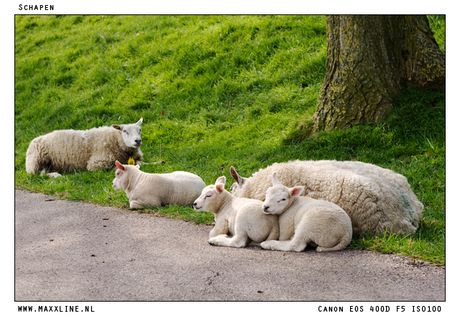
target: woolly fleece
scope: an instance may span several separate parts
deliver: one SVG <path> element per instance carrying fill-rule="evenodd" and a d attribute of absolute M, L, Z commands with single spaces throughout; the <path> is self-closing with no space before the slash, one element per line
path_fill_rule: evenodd
<path fill-rule="evenodd" d="M 353 234 L 364 233 L 368 231 L 373 234 L 384 232 L 399 234 L 412 234 L 417 230 L 424 206 L 417 198 L 411 189 L 406 177 L 390 170 L 371 164 L 354 161 L 337 161 L 333 160 L 307 161 L 296 160 L 282 163 L 276 163 L 255 173 L 249 178 L 244 178 L 238 175 L 232 166 L 231 171 L 232 175 L 237 182 L 232 187 L 232 193 L 236 196 L 264 200 L 266 191 L 271 185 L 272 174 L 276 172 L 280 181 L 289 188 L 297 185 L 304 186 L 305 190 L 302 194 L 317 199 L 323 199 L 338 205 L 350 216 L 353 227 Z"/>

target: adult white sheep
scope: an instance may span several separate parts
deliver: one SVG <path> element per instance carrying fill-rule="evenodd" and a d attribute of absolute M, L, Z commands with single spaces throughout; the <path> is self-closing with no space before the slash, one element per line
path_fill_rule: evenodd
<path fill-rule="evenodd" d="M 115 178 L 112 183 L 113 188 L 117 191 L 124 190 L 129 200 L 130 208 L 135 209 L 139 209 L 147 207 L 162 206 L 170 204 L 183 205 L 192 205 L 195 200 L 200 194 L 205 185 L 204 181 L 198 176 L 189 172 L 177 171 L 170 173 L 160 174 L 148 173 L 140 171 L 138 165 L 123 165 L 116 160 L 117 169 L 115 172 Z"/>
<path fill-rule="evenodd" d="M 261 247 L 265 249 L 288 251 L 303 251 L 308 244 L 315 246 L 317 252 L 334 251 L 343 249 L 351 242 L 352 236 L 352 226 L 350 218 L 344 210 L 333 203 L 304 196 L 300 196 L 304 189 L 303 185 L 290 188 L 286 187 L 279 181 L 275 171 L 272 176 L 272 180 L 273 186 L 267 190 L 265 201 L 263 203 L 263 212 L 266 214 L 278 215 L 280 231 L 279 240 L 266 241 L 261 243 Z"/>
<path fill-rule="evenodd" d="M 289 187 L 300 185 L 306 187 L 302 194 L 317 199 L 323 199 L 338 205 L 347 212 L 352 221 L 353 233 L 357 234 L 369 231 L 374 234 L 386 231 L 397 234 L 410 234 L 416 232 L 423 209 L 423 206 L 412 191 L 406 177 L 387 169 L 371 164 L 354 161 L 337 161 L 333 160 L 311 161 L 295 161 L 276 163 L 255 173 L 249 178 L 242 178 L 232 166 L 231 169 L 232 177 L 237 181 L 232 187 L 232 193 L 236 196 L 264 200 L 266 191 L 271 184 L 271 174 L 277 171 L 280 182 Z"/>
<path fill-rule="evenodd" d="M 108 169 L 112 168 L 117 160 L 127 163 L 129 158 L 131 157 L 138 162 L 142 159 L 142 153 L 139 147 L 142 145 L 141 134 L 141 126 L 143 119 L 141 118 L 138 122 L 134 124 L 106 126 L 87 130 L 57 130 L 45 135 L 40 136 L 32 140 L 28 148 L 26 156 L 26 172 L 37 174 L 41 172 L 53 171 L 60 172 L 70 172 L 81 169 L 86 169 L 90 171 L 94 171 L 100 169 Z"/>
<path fill-rule="evenodd" d="M 251 241 L 259 243 L 265 240 L 277 239 L 279 234 L 278 221 L 276 215 L 264 215 L 262 209 L 262 201 L 252 199 L 238 198 L 226 191 L 224 187 L 226 179 L 224 176 L 217 178 L 215 185 L 208 186 L 203 189 L 201 194 L 196 200 L 193 205 L 196 211 L 205 211 L 214 213 L 215 219 L 215 227 L 210 231 L 208 243 L 213 245 L 235 247 L 244 247 Z"/>

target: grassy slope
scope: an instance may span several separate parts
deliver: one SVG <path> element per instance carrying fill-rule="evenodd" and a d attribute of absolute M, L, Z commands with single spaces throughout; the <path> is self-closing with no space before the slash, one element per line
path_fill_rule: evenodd
<path fill-rule="evenodd" d="M 55 179 L 25 173 L 25 153 L 32 138 L 56 129 L 83 129 L 120 122 L 134 122 L 144 116 L 142 149 L 147 162 L 165 160 L 166 164 L 144 165 L 141 170 L 148 172 L 169 172 L 175 170 L 185 170 L 198 173 L 208 185 L 221 175 L 226 175 L 230 186 L 229 166 L 234 165 L 241 174 L 248 176 L 253 172 L 272 163 L 294 159 L 316 159 L 359 160 L 390 168 L 405 175 L 426 208 L 420 230 L 413 236 L 364 236 L 353 241 L 351 247 L 398 253 L 444 264 L 445 213 L 444 188 L 445 179 L 444 94 L 409 90 L 395 101 L 397 105 L 390 119 L 384 123 L 359 125 L 347 130 L 321 134 L 306 140 L 298 126 L 314 112 L 325 69 L 326 49 L 325 18 L 320 16 L 32 16 L 16 16 L 16 47 L 15 157 L 16 187 L 52 194 L 63 198 L 88 201 L 120 207 L 128 207 L 127 198 L 123 192 L 115 192 L 111 187 L 113 171 L 78 172 Z M 212 216 L 186 207 L 169 206 L 155 209 L 157 213 L 202 223 L 212 222 Z M 437 35 L 438 42 L 443 42 L 443 18 L 433 17 L 431 21 L 434 28 L 441 30 Z"/>

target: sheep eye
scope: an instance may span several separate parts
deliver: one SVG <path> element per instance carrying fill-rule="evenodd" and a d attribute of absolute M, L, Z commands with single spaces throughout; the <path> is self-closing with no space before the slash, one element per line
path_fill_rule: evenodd
<path fill-rule="evenodd" d="M 125 130 L 122 131 L 129 135 L 129 133 Z"/>

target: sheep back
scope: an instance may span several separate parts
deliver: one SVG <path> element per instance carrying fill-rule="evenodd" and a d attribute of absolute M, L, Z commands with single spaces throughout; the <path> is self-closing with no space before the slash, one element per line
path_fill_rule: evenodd
<path fill-rule="evenodd" d="M 180 171 L 176 171 L 169 174 L 162 174 L 163 182 L 162 190 L 165 190 L 161 195 L 162 204 L 192 205 L 196 198 L 200 195 L 202 190 L 205 186 L 204 181 L 198 176 L 194 174 L 188 172 Z"/>
<path fill-rule="evenodd" d="M 136 201 L 140 204 L 147 207 L 162 206 L 171 204 L 182 205 L 192 205 L 195 200 L 200 194 L 205 185 L 204 181 L 198 176 L 189 172 L 177 171 L 170 173 L 161 174 L 147 173 L 140 171 L 137 167 L 131 166 L 123 166 L 129 170 L 128 178 L 126 183 L 124 189 L 130 201 Z"/>

